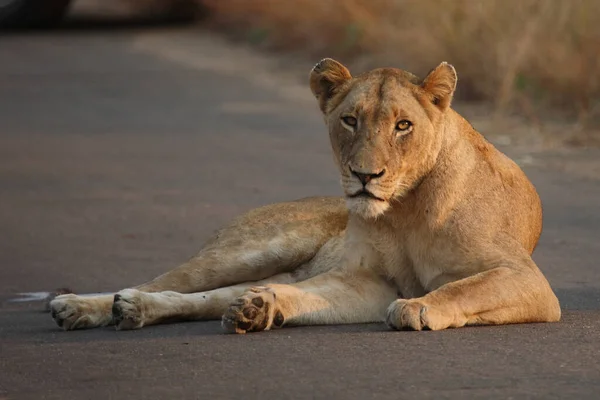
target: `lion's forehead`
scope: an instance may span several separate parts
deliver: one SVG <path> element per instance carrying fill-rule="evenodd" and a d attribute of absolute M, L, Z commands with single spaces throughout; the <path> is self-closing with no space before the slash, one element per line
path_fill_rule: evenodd
<path fill-rule="evenodd" d="M 393 76 L 374 76 L 367 79 L 360 79 L 351 87 L 344 103 L 346 103 L 344 108 L 359 114 L 366 123 L 378 123 L 384 120 L 391 120 L 400 117 L 406 117 L 417 114 L 423 115 L 423 108 L 417 97 L 418 93 L 410 87 L 410 83 L 403 79 Z"/>

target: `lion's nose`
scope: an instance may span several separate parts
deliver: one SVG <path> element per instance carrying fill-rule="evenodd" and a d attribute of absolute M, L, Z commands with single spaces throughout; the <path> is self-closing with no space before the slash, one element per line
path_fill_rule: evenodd
<path fill-rule="evenodd" d="M 351 168 L 350 169 L 351 173 L 359 179 L 363 185 L 364 186 L 365 186 L 372 180 L 376 178 L 378 178 L 384 175 L 385 171 L 385 169 L 384 169 L 377 173 L 364 172 L 360 172 L 356 171 Z"/>

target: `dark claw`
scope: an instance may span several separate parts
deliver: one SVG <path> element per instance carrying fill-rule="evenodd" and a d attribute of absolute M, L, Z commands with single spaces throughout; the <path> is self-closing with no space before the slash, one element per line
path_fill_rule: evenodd
<path fill-rule="evenodd" d="M 117 306 L 119 305 L 113 304 L 112 309 L 113 318 L 114 317 L 121 317 L 122 313 L 120 307 Z"/>

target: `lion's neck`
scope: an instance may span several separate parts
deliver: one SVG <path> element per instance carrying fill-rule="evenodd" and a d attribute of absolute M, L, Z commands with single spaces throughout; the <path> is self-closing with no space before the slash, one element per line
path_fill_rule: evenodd
<path fill-rule="evenodd" d="M 428 218 L 434 224 L 443 223 L 455 207 L 462 199 L 463 188 L 469 175 L 469 170 L 474 167 L 476 154 L 474 153 L 473 144 L 469 139 L 469 135 L 479 135 L 466 120 L 453 110 L 449 110 L 445 116 L 446 120 L 442 125 L 444 130 L 439 151 L 430 169 L 427 170 L 414 181 L 413 188 L 409 193 L 393 202 L 389 214 L 391 222 L 404 220 L 408 214 Z M 465 128 L 470 130 L 473 132 L 465 132 Z"/>

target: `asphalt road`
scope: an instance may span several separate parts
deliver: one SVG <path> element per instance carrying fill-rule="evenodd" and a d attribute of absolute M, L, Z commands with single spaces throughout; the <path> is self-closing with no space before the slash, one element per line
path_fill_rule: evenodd
<path fill-rule="evenodd" d="M 531 158 L 526 149 L 506 149 L 511 155 L 529 160 L 525 169 L 538 188 L 545 206 L 544 234 L 534 256 L 563 302 L 564 317 L 561 323 L 469 328 L 436 332 L 391 332 L 383 325 L 290 328 L 242 336 L 222 334 L 218 322 L 165 325 L 124 332 L 107 329 L 65 332 L 56 327 L 39 302 L 11 303 L 18 293 L 50 290 L 66 286 L 83 293 L 115 290 L 145 281 L 192 256 L 212 231 L 240 212 L 262 204 L 312 195 L 339 194 L 338 178 L 330 156 L 325 130 L 307 89 L 273 76 L 252 54 L 232 49 L 202 31 L 158 28 L 85 29 L 79 27 L 49 34 L 36 33 L 0 36 L 0 399 L 288 398 L 345 399 L 388 398 L 600 398 L 600 182 L 571 166 L 584 159 L 599 164 L 596 150 L 538 152 Z"/>

